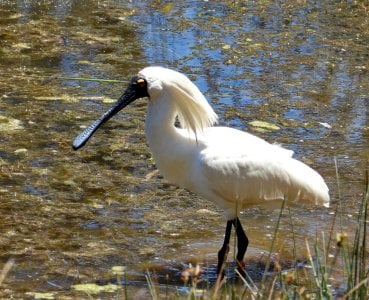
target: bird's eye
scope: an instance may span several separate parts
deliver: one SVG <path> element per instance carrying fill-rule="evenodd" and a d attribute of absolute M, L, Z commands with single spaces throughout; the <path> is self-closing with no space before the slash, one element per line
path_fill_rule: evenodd
<path fill-rule="evenodd" d="M 144 79 L 140 78 L 139 79 L 138 78 L 136 82 L 137 84 L 140 88 L 144 88 L 146 85 L 146 81 Z"/>

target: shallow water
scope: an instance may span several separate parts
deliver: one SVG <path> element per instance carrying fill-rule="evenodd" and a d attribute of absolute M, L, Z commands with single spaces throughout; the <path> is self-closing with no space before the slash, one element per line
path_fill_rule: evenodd
<path fill-rule="evenodd" d="M 144 137 L 143 128 L 146 105 L 145 100 L 139 101 L 107 123 L 81 151 L 71 151 L 71 140 L 87 125 L 108 108 L 124 89 L 129 78 L 145 65 L 163 65 L 186 73 L 200 88 L 220 116 L 223 124 L 252 132 L 271 142 L 276 142 L 296 152 L 296 156 L 320 172 L 330 186 L 333 203 L 338 201 L 334 156 L 338 163 L 344 230 L 352 234 L 363 189 L 364 173 L 369 157 L 369 99 L 368 61 L 369 51 L 368 7 L 363 3 L 327 1 L 323 4 L 318 2 L 276 3 L 269 1 L 189 1 L 176 3 L 157 1 L 122 2 L 118 1 L 46 1 L 0 1 L 0 263 L 14 258 L 15 263 L 3 284 L 2 297 L 16 296 L 22 297 L 28 292 L 53 292 L 56 296 L 79 295 L 69 289 L 79 282 L 113 282 L 111 267 L 118 265 L 126 266 L 129 283 L 133 286 L 144 286 L 146 269 L 154 270 L 160 281 L 164 282 L 167 273 L 172 284 L 180 285 L 180 271 L 189 262 L 200 262 L 206 269 L 210 278 L 214 277 L 217 251 L 221 244 L 225 225 L 221 212 L 212 203 L 169 185 L 157 174 L 151 175 L 155 167 Z M 251 274 L 259 272 L 256 262 L 270 247 L 279 211 L 255 207 L 244 211 L 241 218 L 250 240 L 247 257 Z M 336 205 L 329 209 L 294 207 L 290 209 L 297 248 L 297 259 L 306 259 L 305 238 L 312 240 L 324 230 L 328 235 Z M 286 209 L 274 250 L 286 264 L 294 259 L 292 234 L 289 215 Z M 275 131 L 263 131 L 248 124 L 256 119 L 277 125 L 282 129 Z M 108 79 L 123 81 L 118 83 L 70 79 L 76 77 Z"/>

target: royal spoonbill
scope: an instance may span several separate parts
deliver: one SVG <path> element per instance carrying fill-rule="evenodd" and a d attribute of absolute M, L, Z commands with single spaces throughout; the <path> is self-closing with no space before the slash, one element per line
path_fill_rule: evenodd
<path fill-rule="evenodd" d="M 137 98 L 148 98 L 148 108 L 145 123 L 145 131 L 147 140 L 158 168 L 166 180 L 178 186 L 191 191 L 215 203 L 223 209 L 227 220 L 224 241 L 218 255 L 217 275 L 223 274 L 223 265 L 228 253 L 232 226 L 235 227 L 237 239 L 237 253 L 236 258 L 239 271 L 244 274 L 243 259 L 249 242 L 238 217 L 240 210 L 250 205 L 286 200 L 294 202 L 305 201 L 318 205 L 329 206 L 329 190 L 322 177 L 313 169 L 292 157 L 293 152 L 277 145 L 271 144 L 251 134 L 227 127 L 213 126 L 217 121 L 218 117 L 197 87 L 183 74 L 166 68 L 158 67 L 146 67 L 132 78 L 126 90 L 118 100 L 117 103 L 76 137 L 72 145 L 74 150 L 81 148 L 99 127 L 126 106 Z M 174 125 L 177 117 L 180 123 L 180 128 Z"/>

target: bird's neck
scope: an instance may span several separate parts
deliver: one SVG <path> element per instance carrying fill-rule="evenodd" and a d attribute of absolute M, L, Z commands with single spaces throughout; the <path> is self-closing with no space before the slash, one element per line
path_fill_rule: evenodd
<path fill-rule="evenodd" d="M 180 186 L 185 185 L 181 181 L 180 175 L 188 166 L 188 158 L 196 146 L 196 141 L 192 142 L 191 137 L 185 134 L 186 130 L 179 129 L 175 127 L 174 123 L 177 113 L 175 107 L 169 103 L 165 103 L 168 105 L 158 105 L 158 103 L 149 103 L 145 124 L 145 129 L 146 137 L 158 169 L 167 180 Z"/>
<path fill-rule="evenodd" d="M 145 131 L 148 143 L 152 151 L 158 147 L 162 147 L 168 144 L 171 138 L 177 138 L 177 133 L 174 124 L 176 113 L 175 107 L 169 103 L 168 105 L 159 105 L 151 100 L 149 100 L 148 109 L 146 118 L 145 123 Z"/>

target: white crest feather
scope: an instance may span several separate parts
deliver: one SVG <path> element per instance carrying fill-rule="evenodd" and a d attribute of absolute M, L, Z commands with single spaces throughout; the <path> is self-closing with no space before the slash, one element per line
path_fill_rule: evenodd
<path fill-rule="evenodd" d="M 169 94 L 168 98 L 172 100 L 177 112 L 180 123 L 182 128 L 192 131 L 194 133 L 200 132 L 205 128 L 213 125 L 217 122 L 218 117 L 206 99 L 194 83 L 193 83 L 184 75 L 175 71 L 158 67 L 150 67 L 143 70 L 143 73 L 147 74 L 149 69 L 156 71 L 155 74 L 166 74 L 162 77 L 160 85 L 162 89 Z"/>

